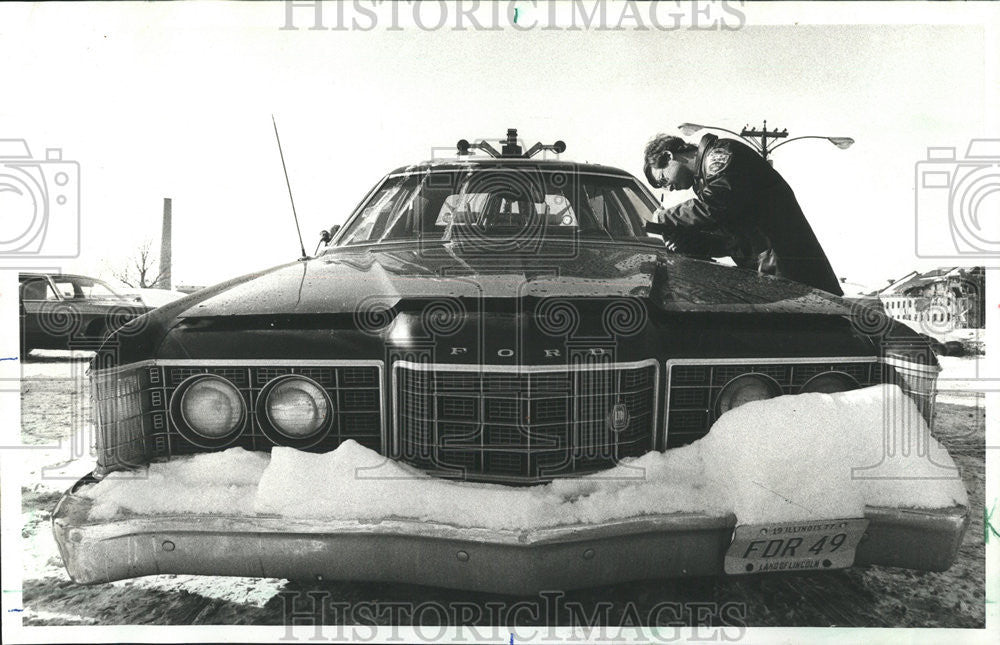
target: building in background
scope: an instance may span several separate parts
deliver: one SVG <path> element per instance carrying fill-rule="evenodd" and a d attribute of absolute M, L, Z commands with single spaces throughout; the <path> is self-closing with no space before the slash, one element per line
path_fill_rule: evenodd
<path fill-rule="evenodd" d="M 983 329 L 985 317 L 985 269 L 981 267 L 951 267 L 937 269 L 923 273 L 913 271 L 893 281 L 886 287 L 874 293 L 881 302 L 886 315 L 904 322 L 921 323 L 941 329 Z"/>

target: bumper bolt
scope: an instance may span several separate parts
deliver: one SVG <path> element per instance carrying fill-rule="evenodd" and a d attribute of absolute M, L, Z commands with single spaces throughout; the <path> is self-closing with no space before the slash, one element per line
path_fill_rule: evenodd
<path fill-rule="evenodd" d="M 171 541 L 167 540 L 162 543 L 162 547 L 163 551 L 165 551 L 169 552 L 174 550 L 175 548 L 175 544 Z"/>
<path fill-rule="evenodd" d="M 462 562 L 465 562 L 469 560 L 469 554 L 465 551 L 458 551 L 457 554 L 457 559 Z"/>
<path fill-rule="evenodd" d="M 594 559 L 593 558 L 595 554 L 594 550 L 591 548 L 589 548 L 584 551 L 582 555 L 583 559 L 588 560 Z"/>
<path fill-rule="evenodd" d="M 83 537 L 81 532 L 75 530 L 70 533 L 70 540 L 75 543 L 78 543 L 82 541 Z"/>

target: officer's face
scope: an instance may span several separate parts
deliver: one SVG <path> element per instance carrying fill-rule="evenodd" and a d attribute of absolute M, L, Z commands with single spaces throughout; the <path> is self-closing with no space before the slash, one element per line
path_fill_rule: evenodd
<path fill-rule="evenodd" d="M 669 190 L 685 190 L 691 188 L 694 182 L 694 177 L 693 173 L 680 159 L 674 158 L 669 161 L 665 167 L 659 168 L 654 168 L 652 172 L 654 177 L 665 187 Z"/>

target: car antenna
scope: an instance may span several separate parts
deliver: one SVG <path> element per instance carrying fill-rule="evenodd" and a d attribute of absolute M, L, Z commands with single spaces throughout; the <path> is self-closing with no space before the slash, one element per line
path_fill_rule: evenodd
<path fill-rule="evenodd" d="M 300 261 L 310 258 L 306 253 L 302 238 L 289 179 L 287 171 L 287 167 L 284 159 L 277 127 L 274 115 L 272 113 L 272 122 L 274 126 L 274 130 L 278 147 L 290 200 L 293 214 L 300 243 L 300 247 L 302 254 Z"/>

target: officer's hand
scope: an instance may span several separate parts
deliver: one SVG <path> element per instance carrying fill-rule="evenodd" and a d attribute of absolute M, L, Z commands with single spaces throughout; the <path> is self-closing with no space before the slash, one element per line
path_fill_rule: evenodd
<path fill-rule="evenodd" d="M 666 219 L 665 215 L 667 211 L 667 209 L 661 206 L 653 214 L 653 218 L 651 221 L 658 223 L 665 223 Z"/>
<path fill-rule="evenodd" d="M 712 250 L 707 237 L 699 232 L 683 229 L 676 229 L 670 236 L 670 243 L 668 243 L 668 248 L 685 255 L 698 258 L 708 258 L 712 256 Z"/>

